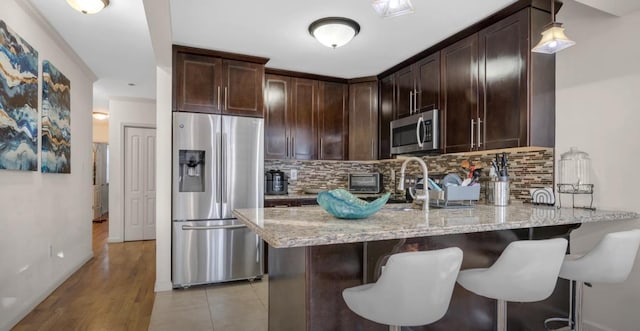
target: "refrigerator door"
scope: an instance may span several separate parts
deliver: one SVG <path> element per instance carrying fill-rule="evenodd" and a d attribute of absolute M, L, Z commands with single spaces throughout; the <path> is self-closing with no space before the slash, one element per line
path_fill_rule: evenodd
<path fill-rule="evenodd" d="M 173 117 L 173 197 L 172 220 L 184 221 L 189 220 L 198 220 L 217 219 L 221 218 L 221 205 L 222 201 L 220 179 L 221 168 L 218 161 L 222 152 L 220 145 L 222 139 L 221 126 L 221 115 L 215 115 L 174 112 Z"/>
<path fill-rule="evenodd" d="M 234 218 L 231 210 L 239 208 L 263 208 L 264 172 L 263 140 L 264 134 L 264 123 L 262 118 L 256 118 L 229 116 L 222 116 L 222 163 L 223 172 L 221 176 L 222 196 L 222 218 Z"/>
<path fill-rule="evenodd" d="M 255 234 L 240 222 L 236 220 L 218 220 L 214 221 L 178 222 L 173 222 L 172 282 L 174 287 L 186 287 L 192 285 L 221 282 L 234 280 L 259 278 L 263 275 L 262 258 L 262 242 Z"/>

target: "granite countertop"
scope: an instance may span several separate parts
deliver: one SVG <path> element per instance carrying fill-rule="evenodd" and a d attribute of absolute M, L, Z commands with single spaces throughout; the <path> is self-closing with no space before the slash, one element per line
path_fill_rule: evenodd
<path fill-rule="evenodd" d="M 280 248 L 359 242 L 440 235 L 478 232 L 592 222 L 625 220 L 639 218 L 638 213 L 621 211 L 610 211 L 547 207 L 518 203 L 505 207 L 499 207 L 483 205 L 477 205 L 473 208 L 461 209 L 438 209 L 432 208 L 426 213 L 418 209 L 409 209 L 409 204 L 389 204 L 377 213 L 366 219 L 358 220 L 343 220 L 335 218 L 318 206 L 278 208 L 238 209 L 233 211 L 234 215 L 273 247 Z"/>
<path fill-rule="evenodd" d="M 316 199 L 318 194 L 307 194 L 301 193 L 299 194 L 276 195 L 264 195 L 264 200 L 286 200 L 307 199 Z M 380 197 L 383 193 L 377 194 L 353 194 L 360 198 L 375 198 Z"/>

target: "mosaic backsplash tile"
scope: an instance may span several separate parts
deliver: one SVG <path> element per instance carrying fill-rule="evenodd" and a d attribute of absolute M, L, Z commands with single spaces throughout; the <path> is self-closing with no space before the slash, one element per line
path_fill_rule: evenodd
<path fill-rule="evenodd" d="M 289 195 L 304 194 L 305 189 L 324 189 L 347 188 L 348 173 L 373 172 L 379 172 L 383 174 L 384 188 L 385 192 L 395 192 L 394 187 L 398 184 L 403 158 L 377 161 L 333 161 L 265 160 L 265 171 L 272 169 L 278 169 L 284 171 L 289 176 L 291 169 L 297 169 L 297 180 L 289 180 Z M 529 188 L 553 187 L 554 151 L 550 148 L 532 149 L 506 151 L 509 162 L 510 188 L 511 198 L 530 202 Z M 462 160 L 467 160 L 473 165 L 482 168 L 481 189 L 481 201 L 485 195 L 485 182 L 489 180 L 488 174 L 491 161 L 496 154 L 488 150 L 488 153 L 431 155 L 421 157 L 427 164 L 430 177 L 451 173 L 455 173 L 464 178 L 465 174 L 461 166 Z M 408 165 L 406 174 L 421 176 L 422 173 L 417 163 L 413 162 Z M 393 169 L 395 173 L 395 181 L 391 174 Z"/>

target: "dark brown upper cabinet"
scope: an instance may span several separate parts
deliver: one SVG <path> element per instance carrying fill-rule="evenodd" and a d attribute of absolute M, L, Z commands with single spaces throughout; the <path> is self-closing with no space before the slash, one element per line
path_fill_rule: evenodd
<path fill-rule="evenodd" d="M 525 8 L 442 50 L 441 64 L 442 76 L 441 100 L 444 117 L 444 153 L 529 146 L 553 147 L 554 143 L 555 119 L 555 59 L 553 55 L 537 54 L 530 51 L 539 38 L 545 22 L 549 21 L 550 13 L 534 8 Z"/>
<path fill-rule="evenodd" d="M 319 84 L 319 106 L 318 117 L 319 131 L 318 129 L 319 139 L 318 143 L 319 149 L 319 160 L 342 160 L 347 159 L 348 147 L 348 85 L 343 83 L 329 82 L 320 81 Z"/>
<path fill-rule="evenodd" d="M 403 69 L 395 73 L 396 118 L 402 118 L 425 111 L 439 108 L 440 98 L 440 52 L 436 52 Z"/>
<path fill-rule="evenodd" d="M 378 81 L 366 82 L 350 84 L 349 89 L 349 160 L 376 160 L 378 157 Z"/>
<path fill-rule="evenodd" d="M 394 75 L 390 75 L 383 78 L 379 81 L 379 123 L 378 121 L 379 129 L 379 150 L 378 159 L 387 159 L 391 158 L 390 122 L 395 119 L 395 100 Z"/>
<path fill-rule="evenodd" d="M 318 99 L 318 81 L 309 79 L 297 78 L 293 78 L 291 95 L 292 101 L 291 114 L 289 124 L 291 133 L 288 143 L 290 144 L 289 155 L 291 159 L 306 160 L 312 160 L 317 159 L 317 121 Z"/>
<path fill-rule="evenodd" d="M 317 120 L 318 98 L 318 82 L 314 80 L 288 77 L 286 76 L 267 74 L 265 82 L 265 159 L 289 159 L 312 160 L 317 158 Z"/>
<path fill-rule="evenodd" d="M 291 111 L 291 98 L 289 95 L 291 87 L 291 78 L 286 76 L 271 75 L 267 74 L 265 78 L 265 92 L 264 90 L 265 106 L 264 118 L 265 124 L 265 135 L 264 146 L 266 159 L 285 159 L 290 158 L 289 153 L 289 144 L 290 134 L 289 130 L 288 117 Z"/>
<path fill-rule="evenodd" d="M 444 153 L 460 152 L 472 150 L 475 146 L 474 128 L 478 113 L 478 37 L 476 33 L 447 47 L 441 51 L 441 69 L 442 89 L 441 94 L 442 116 L 444 131 Z"/>
<path fill-rule="evenodd" d="M 217 113 L 257 117 L 263 117 L 263 96 L 264 64 L 268 59 L 180 46 L 173 46 L 173 67 L 174 73 L 173 96 L 173 105 L 174 111 Z"/>

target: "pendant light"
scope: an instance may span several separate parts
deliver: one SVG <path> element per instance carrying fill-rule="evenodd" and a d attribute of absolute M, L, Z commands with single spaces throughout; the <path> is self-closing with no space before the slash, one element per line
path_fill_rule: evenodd
<path fill-rule="evenodd" d="M 99 12 L 103 9 L 109 5 L 109 0 L 66 0 L 69 5 L 74 9 L 84 14 L 94 14 Z"/>
<path fill-rule="evenodd" d="M 360 25 L 353 20 L 341 17 L 328 17 L 326 18 L 319 19 L 310 24 L 308 29 L 310 34 L 323 45 L 334 49 L 346 44 L 358 34 L 360 30 Z"/>
<path fill-rule="evenodd" d="M 555 21 L 555 15 L 554 0 L 551 0 L 551 8 L 552 22 L 546 26 L 544 31 L 541 33 L 542 37 L 540 41 L 532 50 L 533 52 L 549 54 L 553 54 L 576 44 L 576 43 L 568 38 L 564 33 L 564 29 L 561 23 Z"/>
<path fill-rule="evenodd" d="M 372 0 L 372 7 L 380 16 L 385 17 L 393 17 L 413 13 L 414 11 L 412 4 L 410 0 Z"/>

